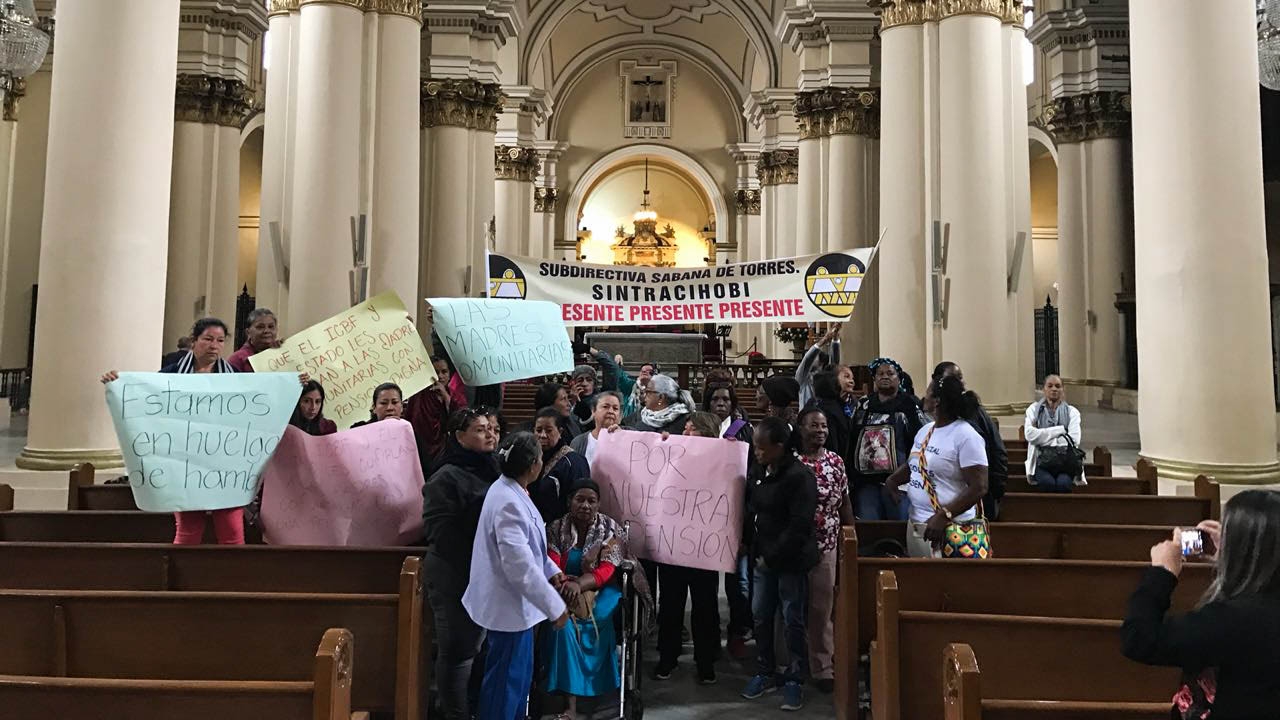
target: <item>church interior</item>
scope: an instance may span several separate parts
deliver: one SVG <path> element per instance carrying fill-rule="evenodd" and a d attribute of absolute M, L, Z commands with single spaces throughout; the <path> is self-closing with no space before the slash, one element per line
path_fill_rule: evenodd
<path fill-rule="evenodd" d="M 150 370 L 199 317 L 218 316 L 241 332 L 249 309 L 271 308 L 285 336 L 343 311 L 360 298 L 395 290 L 427 338 L 427 298 L 483 296 L 487 253 L 605 265 L 703 267 L 878 247 L 841 345 L 847 363 L 888 356 L 921 380 L 942 360 L 955 360 L 1011 442 L 1045 375 L 1061 375 L 1068 396 L 1100 430 L 1133 445 L 1115 464 L 1116 477 L 1155 471 L 1160 495 L 1197 498 L 1201 475 L 1217 480 L 1223 502 L 1242 489 L 1279 488 L 1280 284 L 1280 3 L 1275 0 L 517 0 L 0 0 L 0 18 L 34 31 L 23 47 L 0 39 L 0 410 L 0 481 L 14 487 L 14 510 L 49 511 L 66 508 L 68 471 L 82 463 L 118 469 L 123 460 L 97 377 L 106 368 Z M 801 329 L 797 343 L 776 322 L 684 327 L 714 337 L 721 364 L 747 364 L 750 353 L 790 364 L 826 327 Z M 686 696 L 664 688 L 657 716 L 706 718 L 742 714 L 732 703 L 680 711 Z M 858 680 L 851 681 L 822 712 L 854 720 Z M 878 600 L 875 579 L 861 596 L 864 609 Z"/>

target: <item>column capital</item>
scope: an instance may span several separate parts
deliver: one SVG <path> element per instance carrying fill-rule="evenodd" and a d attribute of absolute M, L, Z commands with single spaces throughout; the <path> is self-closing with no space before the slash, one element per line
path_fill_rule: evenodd
<path fill-rule="evenodd" d="M 1106 138 L 1127 138 L 1130 133 L 1130 97 L 1128 93 L 1116 92 L 1096 92 L 1055 98 L 1047 121 L 1057 143 L 1071 143 Z"/>
<path fill-rule="evenodd" d="M 538 158 L 536 150 L 527 147 L 500 145 L 495 147 L 495 180 L 512 180 L 522 182 L 533 182 L 537 170 Z"/>
<path fill-rule="evenodd" d="M 25 96 L 27 85 L 25 78 L 15 78 L 9 79 L 9 86 L 3 97 L 3 121 L 10 122 L 17 121 L 18 117 L 20 100 Z"/>
<path fill-rule="evenodd" d="M 493 83 L 483 83 L 472 80 L 444 79 L 426 79 L 421 84 L 421 126 L 425 128 L 440 126 L 453 126 L 490 132 L 496 132 L 497 115 L 501 112 L 502 94 L 499 84 Z"/>
<path fill-rule="evenodd" d="M 795 149 L 779 149 L 761 153 L 757 166 L 757 173 L 762 187 L 766 186 L 784 184 L 798 184 L 799 152 Z"/>
<path fill-rule="evenodd" d="M 190 122 L 240 128 L 254 109 L 252 93 L 246 84 L 236 79 L 230 79 L 209 75 L 183 74 L 177 76 L 175 91 L 175 122 Z"/>
<path fill-rule="evenodd" d="M 798 93 L 794 107 L 801 140 L 840 134 L 850 134 L 879 138 L 879 90 L 858 90 L 830 87 L 815 91 Z"/>
<path fill-rule="evenodd" d="M 557 208 L 558 194 L 557 189 L 553 187 L 534 187 L 534 213 L 554 214 Z"/>
<path fill-rule="evenodd" d="M 1049 94 L 1055 98 L 1083 92 L 1108 91 L 1127 91 L 1129 87 L 1129 19 L 1127 3 L 1116 0 L 1103 0 L 1089 6 L 1038 13 L 1032 26 L 1028 29 L 1027 38 L 1043 52 L 1049 78 Z"/>
<path fill-rule="evenodd" d="M 929 22 L 936 22 L 951 17 L 970 14 L 986 15 L 998 18 L 1003 23 L 1021 25 L 1023 21 L 1023 0 L 880 0 L 881 31 L 904 25 L 919 25 Z"/>
<path fill-rule="evenodd" d="M 292 12 L 298 12 L 300 8 L 300 0 L 270 0 L 268 12 L 268 16 L 286 15 Z"/>
<path fill-rule="evenodd" d="M 761 191 L 758 189 L 740 189 L 736 191 L 734 198 L 735 204 L 735 210 L 738 215 L 759 215 L 761 207 Z"/>

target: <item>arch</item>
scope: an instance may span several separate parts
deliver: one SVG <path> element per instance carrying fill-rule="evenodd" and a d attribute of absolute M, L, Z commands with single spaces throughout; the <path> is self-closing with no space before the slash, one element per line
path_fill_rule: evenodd
<path fill-rule="evenodd" d="M 709 63 L 706 59 L 684 47 L 666 43 L 650 43 L 636 42 L 637 35 L 625 35 L 606 39 L 579 53 L 561 74 L 560 81 L 549 90 L 558 108 L 562 107 L 577 85 L 589 71 L 619 52 L 626 51 L 652 50 L 669 53 L 694 64 L 709 75 L 724 94 L 727 100 L 740 110 L 744 105 L 747 93 L 744 87 L 731 83 L 732 73 L 721 63 Z M 746 142 L 748 132 L 746 115 L 740 111 L 735 119 L 738 142 Z M 548 126 L 548 138 L 554 139 L 558 137 L 560 119 L 564 116 L 560 111 L 551 116 Z"/>
<path fill-rule="evenodd" d="M 246 142 L 253 132 L 263 128 L 265 123 L 265 111 L 260 111 L 248 119 L 241 129 L 240 143 L 241 147 Z"/>
<path fill-rule="evenodd" d="M 758 57 L 766 60 L 770 86 L 778 84 L 781 73 L 781 60 L 777 43 L 772 34 L 773 18 L 767 16 L 763 9 L 748 0 L 716 0 L 715 7 L 728 15 L 736 21 Z M 550 41 L 561 21 L 588 1 L 579 0 L 575 2 L 546 3 L 542 6 L 549 9 L 531 16 L 526 34 L 527 42 L 521 42 L 518 78 L 521 84 L 528 84 L 532 81 L 529 75 L 536 59 L 542 55 L 545 47 Z M 642 32 L 650 41 L 668 45 L 668 39 L 675 40 L 680 37 L 656 32 L 661 26 L 656 23 L 646 23 L 647 32 Z"/>
<path fill-rule="evenodd" d="M 1037 143 L 1044 147 L 1054 160 L 1055 165 L 1058 164 L 1058 155 L 1056 147 L 1052 137 L 1045 130 L 1038 126 L 1034 125 L 1028 125 L 1028 136 L 1030 141 Z"/>
<path fill-rule="evenodd" d="M 651 157 L 661 158 L 691 176 L 712 204 L 717 230 L 727 227 L 730 218 L 726 197 L 708 171 L 693 157 L 677 149 L 662 145 L 646 143 L 626 146 L 607 153 L 595 161 L 582 175 L 574 185 L 565 208 L 565 238 L 576 238 L 578 215 L 589 191 L 593 188 L 597 181 L 614 169 L 630 160 Z"/>

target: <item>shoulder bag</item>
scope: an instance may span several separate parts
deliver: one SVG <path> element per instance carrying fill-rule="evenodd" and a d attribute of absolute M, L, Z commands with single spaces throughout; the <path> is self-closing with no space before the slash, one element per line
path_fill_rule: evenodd
<path fill-rule="evenodd" d="M 943 558 L 984 559 L 993 557 L 993 552 L 988 522 L 984 515 L 981 500 L 975 505 L 976 517 L 972 520 L 950 523 L 945 530 L 946 536 L 940 552 Z M 933 432 L 932 427 L 925 437 L 921 447 L 919 465 L 922 480 L 935 512 L 941 509 L 941 505 L 927 469 L 927 448 Z"/>
<path fill-rule="evenodd" d="M 1053 475 L 1067 475 L 1073 479 L 1083 475 L 1085 452 L 1078 447 L 1069 435 L 1064 435 L 1067 443 L 1065 446 L 1043 446 L 1037 449 L 1037 467 L 1043 469 Z"/>

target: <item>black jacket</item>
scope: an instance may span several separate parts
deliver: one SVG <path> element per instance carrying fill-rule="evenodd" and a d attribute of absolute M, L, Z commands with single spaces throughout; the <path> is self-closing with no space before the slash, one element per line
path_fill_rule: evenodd
<path fill-rule="evenodd" d="M 1163 568 L 1148 568 L 1138 588 L 1131 597 L 1122 630 L 1124 655 L 1130 659 L 1150 665 L 1181 667 L 1194 675 L 1206 668 L 1216 668 L 1216 694 L 1212 715 L 1213 720 L 1273 720 L 1280 716 L 1280 592 L 1239 597 L 1224 601 L 1212 602 L 1184 615 L 1165 617 L 1178 578 Z"/>
<path fill-rule="evenodd" d="M 769 474 L 765 467 L 757 464 L 748 470 L 746 525 L 743 538 L 748 538 L 752 557 L 762 559 L 771 571 L 808 573 L 819 561 L 816 541 L 815 520 L 817 497 L 816 480 L 812 471 L 787 451 L 779 464 L 775 473 Z"/>
<path fill-rule="evenodd" d="M 841 401 L 829 398 L 819 398 L 815 396 L 809 404 L 821 410 L 826 418 L 828 427 L 828 435 L 825 445 L 826 449 L 836 453 L 847 463 L 851 449 L 850 444 L 852 437 L 850 419 L 844 412 L 844 406 Z"/>
<path fill-rule="evenodd" d="M 983 408 L 979 408 L 977 417 L 970 424 L 984 439 L 988 463 L 988 491 L 983 500 L 983 508 L 987 518 L 998 519 L 998 500 L 1004 496 L 1008 477 L 1008 456 L 997 424 Z"/>
<path fill-rule="evenodd" d="M 469 582 L 472 549 L 485 496 L 490 486 L 500 474 L 496 461 L 492 455 L 483 455 L 454 446 L 446 449 L 423 488 L 424 543 L 427 547 L 427 561 L 431 564 L 433 583 L 460 598 Z"/>
<path fill-rule="evenodd" d="M 554 466 L 546 470 L 542 476 L 529 485 L 528 492 L 530 497 L 545 523 L 550 523 L 566 514 L 568 510 L 569 494 L 579 479 L 590 479 L 590 468 L 584 455 L 571 451 L 563 456 Z M 553 457 L 561 447 L 571 444 L 562 438 L 561 444 L 550 451 L 544 452 L 544 462 Z"/>
<path fill-rule="evenodd" d="M 685 426 L 691 413 L 680 414 L 663 427 L 655 427 L 645 424 L 642 419 L 642 411 L 637 411 L 623 420 L 622 428 L 638 431 L 659 433 L 664 432 L 674 435 L 683 434 Z"/>

